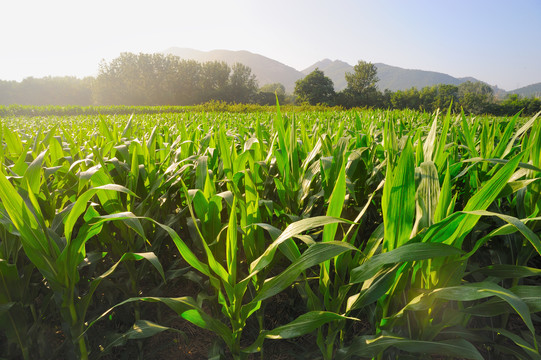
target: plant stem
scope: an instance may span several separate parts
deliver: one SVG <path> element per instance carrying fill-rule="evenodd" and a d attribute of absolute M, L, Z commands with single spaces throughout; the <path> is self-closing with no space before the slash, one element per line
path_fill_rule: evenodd
<path fill-rule="evenodd" d="M 75 306 L 73 302 L 73 297 L 71 297 L 69 301 L 69 310 L 71 318 L 71 335 L 73 340 L 78 338 L 78 342 L 80 357 L 80 359 L 84 360 L 88 360 L 88 353 L 84 336 L 81 336 L 82 332 L 78 323 L 78 319 L 77 312 Z"/>

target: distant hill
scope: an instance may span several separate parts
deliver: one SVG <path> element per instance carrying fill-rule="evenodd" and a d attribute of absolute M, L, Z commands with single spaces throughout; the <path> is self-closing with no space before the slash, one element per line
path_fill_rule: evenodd
<path fill-rule="evenodd" d="M 446 74 L 432 71 L 417 70 L 405 69 L 380 63 L 376 63 L 377 71 L 377 76 L 380 79 L 376 86 L 381 90 L 388 89 L 393 91 L 400 90 L 405 90 L 414 87 L 420 89 L 427 86 L 432 86 L 438 84 L 447 84 L 458 85 L 467 81 L 477 82 L 479 80 L 470 77 L 466 78 L 456 78 Z M 345 78 L 345 73 L 349 72 L 353 72 L 353 66 L 345 62 L 338 60 L 332 61 L 328 59 L 324 59 L 303 70 L 302 73 L 306 75 L 318 68 L 326 74 L 333 82 L 335 86 L 335 90 L 338 91 L 345 89 L 347 85 Z"/>
<path fill-rule="evenodd" d="M 375 64 L 378 69 L 378 76 L 380 79 L 378 86 L 381 90 L 385 89 L 389 89 L 393 91 L 400 90 L 404 90 L 413 87 L 420 89 L 427 86 L 432 86 L 438 84 L 443 84 L 458 85 L 467 81 L 478 82 L 479 80 L 472 78 L 456 78 L 447 74 L 437 72 L 420 70 L 406 69 L 401 68 L 380 63 Z"/>
<path fill-rule="evenodd" d="M 302 78 L 317 68 L 324 72 L 333 82 L 336 91 L 340 91 L 346 88 L 345 73 L 353 71 L 353 66 L 341 60 L 324 59 L 301 71 L 267 57 L 247 51 L 213 50 L 207 52 L 187 48 L 172 47 L 163 51 L 164 54 L 172 54 L 184 59 L 191 59 L 199 62 L 216 61 L 223 61 L 231 65 L 237 62 L 241 63 L 251 68 L 253 73 L 256 77 L 260 86 L 270 83 L 282 83 L 288 93 L 292 93 L 297 80 Z M 380 81 L 376 84 L 381 91 L 388 89 L 393 91 L 404 90 L 414 87 L 420 89 L 424 87 L 440 84 L 447 84 L 458 85 L 467 81 L 475 82 L 480 81 L 472 77 L 456 78 L 447 74 L 433 71 L 406 69 L 381 63 L 375 63 Z M 501 98 L 510 93 L 516 93 L 523 96 L 541 95 L 541 82 L 508 92 L 492 85 L 495 95 Z"/>
<path fill-rule="evenodd" d="M 186 48 L 171 47 L 162 53 L 176 55 L 183 59 L 195 60 L 199 62 L 218 61 L 223 61 L 231 65 L 238 62 L 243 64 L 251 68 L 252 72 L 256 77 L 260 86 L 270 83 L 280 83 L 284 85 L 288 93 L 293 93 L 295 81 L 303 77 L 302 73 L 291 67 L 274 60 L 261 55 L 245 51 L 215 50 L 207 52 Z"/>
<path fill-rule="evenodd" d="M 532 97 L 530 96 L 536 97 L 540 97 L 541 99 L 541 83 L 535 83 L 537 84 L 533 84 L 523 87 L 508 92 L 511 94 L 517 94 L 521 96 L 528 97 Z"/>
<path fill-rule="evenodd" d="M 324 72 L 325 76 L 329 77 L 333 81 L 335 90 L 340 91 L 346 88 L 347 84 L 345 77 L 346 72 L 353 72 L 353 66 L 345 62 L 338 60 L 333 61 L 329 59 L 324 59 L 303 70 L 302 69 L 302 73 L 306 76 L 317 68 Z M 379 68 L 378 70 L 378 77 L 379 75 Z"/>

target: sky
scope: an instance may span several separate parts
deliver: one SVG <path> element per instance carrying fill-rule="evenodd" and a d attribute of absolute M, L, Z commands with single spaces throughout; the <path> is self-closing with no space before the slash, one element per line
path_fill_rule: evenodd
<path fill-rule="evenodd" d="M 541 0 L 456 0 L 452 1 L 436 0 L 274 0 L 270 1 L 242 0 L 155 0 L 151 1 L 125 0 L 19 0 L 3 2 L 0 6 L 2 17 L 0 21 L 0 80 L 19 80 L 27 77 L 62 76 L 97 76 L 100 61 L 111 61 L 123 52 L 144 53 L 160 52 L 170 47 L 183 47 L 206 51 L 217 49 L 245 50 L 266 56 L 301 70 L 325 58 L 345 61 L 353 65 L 360 60 L 407 68 L 442 72 L 455 77 L 469 76 L 507 90 L 511 90 L 541 81 Z"/>

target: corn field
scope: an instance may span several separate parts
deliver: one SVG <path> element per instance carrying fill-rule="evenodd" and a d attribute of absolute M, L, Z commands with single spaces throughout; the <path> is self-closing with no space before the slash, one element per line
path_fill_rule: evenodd
<path fill-rule="evenodd" d="M 0 347 L 1 359 L 196 359 L 539 359 L 541 292 L 541 121 L 534 118 L 469 117 L 463 114 L 402 111 L 343 111 L 281 112 L 278 106 L 274 112 L 235 113 L 219 112 L 28 117 L 6 116 L 0 119 Z M 205 350 L 195 354 L 195 346 L 203 341 Z"/>

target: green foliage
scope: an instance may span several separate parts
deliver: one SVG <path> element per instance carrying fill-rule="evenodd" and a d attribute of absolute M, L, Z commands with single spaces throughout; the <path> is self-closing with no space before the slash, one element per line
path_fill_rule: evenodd
<path fill-rule="evenodd" d="M 88 106 L 93 104 L 92 93 L 93 78 L 89 77 L 82 79 L 67 77 L 49 77 L 39 78 L 29 77 L 24 79 L 20 82 L 12 81 L 4 81 L 0 80 L 0 105 L 8 105 L 13 104 L 38 106 L 55 105 L 67 105 Z"/>
<path fill-rule="evenodd" d="M 278 95 L 285 95 L 285 87 L 283 84 L 279 83 L 269 83 L 271 84 L 266 84 L 262 86 L 259 90 L 261 92 L 271 93 L 275 93 Z"/>
<path fill-rule="evenodd" d="M 361 96 L 366 93 L 372 91 L 376 89 L 376 84 L 379 80 L 377 76 L 377 69 L 375 65 L 371 63 L 363 61 L 359 61 L 353 68 L 353 73 L 347 73 L 345 76 L 347 83 L 347 87 L 348 91 L 356 95 Z"/>
<path fill-rule="evenodd" d="M 522 97 L 516 94 L 512 94 L 507 97 L 497 106 L 493 106 L 490 110 L 490 112 L 499 115 L 508 115 L 515 114 L 521 112 L 522 114 L 531 116 L 541 111 L 541 99 L 538 97 Z"/>
<path fill-rule="evenodd" d="M 539 359 L 541 232 L 541 124 L 538 118 L 495 118 L 453 113 L 456 87 L 410 90 L 393 100 L 439 101 L 448 105 L 446 114 L 390 110 L 343 110 L 324 107 L 268 107 L 212 101 L 197 107 L 150 107 L 58 108 L 3 107 L 0 130 L 0 348 L 3 358 L 98 358 L 102 357 L 161 358 L 157 343 L 166 345 L 170 356 L 185 356 L 177 350 L 204 339 L 213 343 L 202 357 L 246 359 L 254 354 L 271 359 L 269 348 L 282 348 L 285 340 L 302 336 L 297 355 L 302 358 L 427 358 L 438 357 Z M 181 333 L 177 325 L 184 320 L 204 330 Z M 213 63 L 209 70 L 226 74 L 223 64 Z M 249 71 L 238 68 L 239 76 Z"/>
<path fill-rule="evenodd" d="M 135 109 L 134 113 L 183 112 L 175 107 L 226 101 L 229 104 L 256 104 L 273 107 L 277 96 L 281 104 L 301 104 L 300 112 L 308 105 L 339 106 L 345 108 L 411 109 L 431 112 L 449 108 L 450 103 L 454 112 L 463 111 L 467 114 L 491 114 L 497 116 L 511 116 L 520 112 L 525 116 L 532 116 L 541 110 L 541 101 L 538 96 L 524 97 L 512 93 L 504 99 L 495 98 L 493 88 L 484 83 L 467 81 L 458 85 L 440 84 L 419 89 L 413 88 L 393 92 L 387 89 L 380 91 L 377 87 L 378 80 L 376 65 L 359 60 L 352 73 L 345 74 L 347 88 L 335 94 L 332 81 L 318 69 L 299 81 L 294 95 L 286 94 L 284 86 L 278 83 L 264 85 L 259 90 L 256 78 L 248 67 L 238 63 L 231 66 L 223 62 L 212 61 L 203 64 L 192 60 L 183 60 L 172 55 L 122 53 L 110 62 L 101 61 L 98 76 L 81 79 L 66 77 L 27 78 L 20 82 L 0 80 L 0 117 L 7 113 L 2 105 L 11 107 L 10 115 L 40 115 L 41 111 L 32 113 L 16 108 L 27 105 L 48 107 L 61 106 L 66 109 L 49 110 L 45 113 L 59 115 L 92 114 L 102 110 L 95 110 L 91 105 L 108 106 L 106 113 L 126 113 L 126 106 L 144 106 L 145 110 Z M 244 111 L 253 111 L 254 107 L 246 106 Z M 82 112 L 78 106 L 88 107 Z"/>
<path fill-rule="evenodd" d="M 359 61 L 353 68 L 353 73 L 346 73 L 345 78 L 347 82 L 347 87 L 343 92 L 341 101 L 350 106 L 377 106 L 380 94 L 376 86 L 376 84 L 379 80 L 377 76 L 377 69 L 375 65 L 371 63 L 363 61 Z"/>
<path fill-rule="evenodd" d="M 489 104 L 493 103 L 494 99 L 494 91 L 490 86 L 484 83 L 467 81 L 458 86 L 458 94 L 459 102 L 465 111 L 468 113 L 478 114 L 487 113 Z"/>
<path fill-rule="evenodd" d="M 257 93 L 255 98 L 255 102 L 262 105 L 275 105 L 277 97 L 280 104 L 284 104 L 286 99 L 285 86 L 280 83 L 273 83 L 267 84 L 262 86 Z"/>
<path fill-rule="evenodd" d="M 317 68 L 305 77 L 296 81 L 294 93 L 297 97 L 297 103 L 307 103 L 311 105 L 323 104 L 330 105 L 333 103 L 335 93 L 332 80 L 325 76 L 323 72 Z"/>
<path fill-rule="evenodd" d="M 106 105 L 190 105 L 210 101 L 209 100 L 247 103 L 252 102 L 254 96 L 257 91 L 257 84 L 251 69 L 241 64 L 235 64 L 231 69 L 226 63 L 214 61 L 201 64 L 190 60 L 183 60 L 172 55 L 123 53 L 117 58 L 113 59 L 110 63 L 102 62 L 93 89 L 93 95 L 96 103 Z"/>

